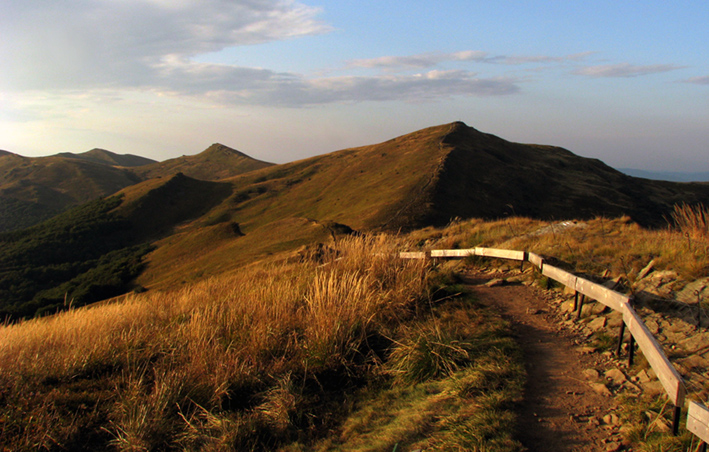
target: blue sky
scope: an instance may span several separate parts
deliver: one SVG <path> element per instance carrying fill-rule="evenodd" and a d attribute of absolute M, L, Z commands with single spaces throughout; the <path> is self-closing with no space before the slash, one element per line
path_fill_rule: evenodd
<path fill-rule="evenodd" d="M 28 156 L 85 151 L 98 146 L 119 153 L 139 154 L 159 160 L 199 152 L 217 141 L 255 157 L 280 163 L 354 146 L 372 144 L 428 126 L 460 120 L 478 129 L 513 141 L 558 145 L 584 156 L 598 158 L 613 166 L 672 171 L 709 171 L 709 3 L 705 1 L 483 1 L 186 0 L 0 0 L 0 148 Z"/>

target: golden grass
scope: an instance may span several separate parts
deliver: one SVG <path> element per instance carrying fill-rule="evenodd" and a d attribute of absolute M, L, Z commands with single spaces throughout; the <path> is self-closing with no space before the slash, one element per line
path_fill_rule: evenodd
<path fill-rule="evenodd" d="M 395 242 L 384 238 L 342 240 L 336 249 L 328 250 L 315 261 L 275 264 L 228 277 L 216 278 L 176 291 L 131 296 L 124 302 L 62 313 L 50 318 L 36 319 L 0 328 L 0 379 L 8 403 L 12 404 L 26 392 L 34 395 L 22 412 L 7 410 L 3 419 L 10 419 L 1 440 L 20 449 L 51 440 L 63 447 L 73 444 L 82 433 L 71 427 L 77 422 L 45 407 L 56 402 L 57 391 L 72 391 L 66 387 L 79 382 L 98 384 L 107 400 L 88 400 L 108 426 L 97 434 L 121 450 L 144 450 L 174 446 L 180 437 L 189 444 L 218 442 L 227 433 L 214 425 L 242 425 L 243 441 L 269 442 L 252 432 L 268 429 L 274 441 L 288 436 L 293 430 L 290 417 L 299 388 L 323 372 L 357 367 L 353 358 L 367 351 L 362 348 L 368 336 L 407 315 L 412 304 L 427 296 L 425 263 L 396 260 Z M 24 439 L 6 436 L 22 430 L 34 430 L 36 435 Z M 249 412 L 226 409 L 233 405 L 250 407 Z"/>
<path fill-rule="evenodd" d="M 551 222 L 516 217 L 494 221 L 485 221 L 476 219 L 454 222 L 442 229 L 427 228 L 411 234 L 411 245 L 429 249 L 462 248 L 481 246 L 528 251 L 559 260 L 558 264 L 571 270 L 598 276 L 605 275 L 614 277 L 621 276 L 632 284 L 640 270 L 654 259 L 655 268 L 676 271 L 680 277 L 688 281 L 709 275 L 709 237 L 700 233 L 701 227 L 688 225 L 701 225 L 701 219 L 707 213 L 697 207 L 677 209 L 677 226 L 655 230 L 642 228 L 627 217 L 609 219 L 601 217 L 585 221 Z"/>

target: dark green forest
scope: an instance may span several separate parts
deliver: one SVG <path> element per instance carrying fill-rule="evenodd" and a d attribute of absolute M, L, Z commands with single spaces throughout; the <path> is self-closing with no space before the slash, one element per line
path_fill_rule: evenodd
<path fill-rule="evenodd" d="M 93 201 L 67 211 L 38 225 L 25 229 L 0 234 L 0 318 L 14 320 L 52 313 L 73 306 L 80 306 L 124 293 L 132 288 L 131 282 L 143 268 L 142 258 L 150 249 L 150 245 L 138 243 L 131 222 L 111 212 L 122 203 L 122 197 L 115 196 Z"/>

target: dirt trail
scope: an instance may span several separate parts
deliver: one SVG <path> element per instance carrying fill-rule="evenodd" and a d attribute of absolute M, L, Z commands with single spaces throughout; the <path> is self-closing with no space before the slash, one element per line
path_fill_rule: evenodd
<path fill-rule="evenodd" d="M 495 308 L 510 322 L 523 350 L 528 379 L 525 389 L 525 396 L 520 413 L 518 439 L 532 452 L 593 451 L 614 451 L 622 449 L 621 440 L 617 432 L 617 426 L 605 425 L 602 420 L 604 416 L 614 413 L 617 407 L 612 397 L 595 392 L 582 372 L 592 368 L 602 371 L 603 363 L 595 356 L 584 354 L 579 349 L 580 339 L 567 329 L 563 328 L 555 317 L 556 313 L 544 298 L 541 290 L 519 284 L 490 287 L 484 285 L 491 277 L 469 273 L 465 279 L 481 303 Z"/>

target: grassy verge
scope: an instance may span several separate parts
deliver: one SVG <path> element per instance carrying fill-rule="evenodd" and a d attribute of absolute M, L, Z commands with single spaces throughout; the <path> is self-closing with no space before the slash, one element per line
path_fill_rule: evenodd
<path fill-rule="evenodd" d="M 396 259 L 397 241 L 385 236 L 344 240 L 294 261 L 245 270 L 237 275 L 215 278 L 176 291 L 137 294 L 121 302 L 64 312 L 54 316 L 0 327 L 0 445 L 9 450 L 283 450 L 342 449 L 349 436 L 363 429 L 363 411 L 395 398 L 408 407 L 411 417 L 424 408 L 424 421 L 411 421 L 402 434 L 390 434 L 392 444 L 425 444 L 445 450 L 468 449 L 481 445 L 486 450 L 514 450 L 512 410 L 522 379 L 505 325 L 489 318 L 473 304 L 452 299 L 437 301 L 443 279 L 423 262 Z M 372 420 L 371 426 L 384 424 L 383 419 Z"/>

